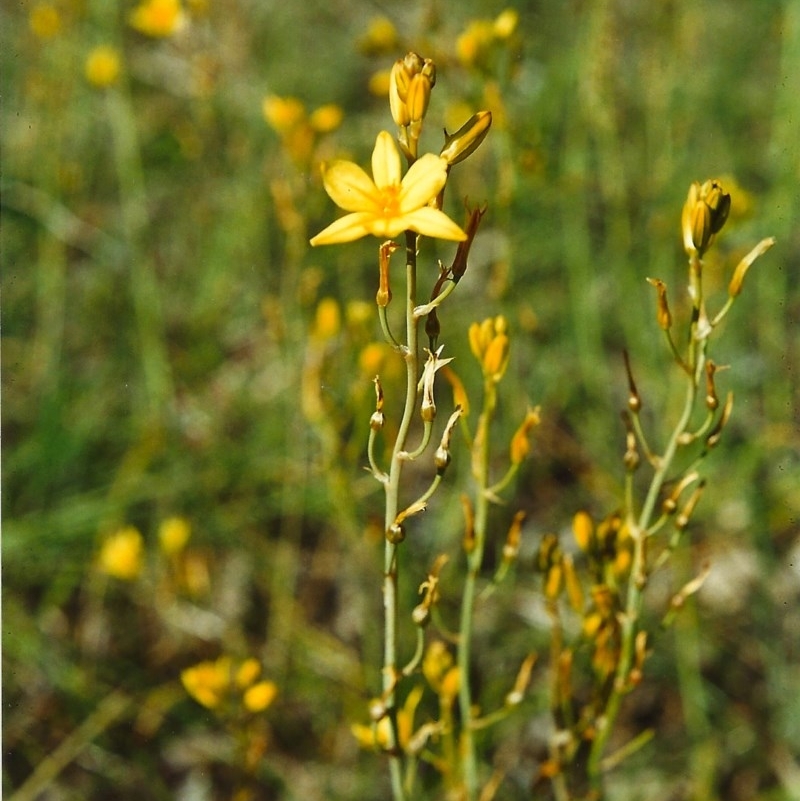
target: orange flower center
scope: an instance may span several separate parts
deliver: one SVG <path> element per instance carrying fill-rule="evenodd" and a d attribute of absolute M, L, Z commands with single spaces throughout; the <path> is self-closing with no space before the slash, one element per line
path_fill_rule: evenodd
<path fill-rule="evenodd" d="M 396 184 L 380 188 L 380 202 L 382 214 L 386 217 L 390 217 L 399 216 L 400 212 L 400 208 L 399 197 L 401 188 L 400 184 Z"/>

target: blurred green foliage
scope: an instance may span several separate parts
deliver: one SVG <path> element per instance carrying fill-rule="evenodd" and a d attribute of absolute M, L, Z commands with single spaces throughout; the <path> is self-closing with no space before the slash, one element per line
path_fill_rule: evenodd
<path fill-rule="evenodd" d="M 489 698 L 500 696 L 524 653 L 546 644 L 526 582 L 526 561 L 542 531 L 563 529 L 579 507 L 602 512 L 619 496 L 624 432 L 617 416 L 627 393 L 621 351 L 628 350 L 643 400 L 655 423 L 673 407 L 668 356 L 656 326 L 650 275 L 667 281 L 674 315 L 684 312 L 685 261 L 679 235 L 680 208 L 690 181 L 722 176 L 733 196 L 732 217 L 713 252 L 720 304 L 734 263 L 762 236 L 775 235 L 778 244 L 751 272 L 715 352 L 721 391 L 734 390 L 737 405 L 726 436 L 707 464 L 709 487 L 692 527 L 684 578 L 709 559 L 713 570 L 705 591 L 655 647 L 644 685 L 626 710 L 622 736 L 655 725 L 658 741 L 626 764 L 609 789 L 614 799 L 796 799 L 800 764 L 800 572 L 800 348 L 799 227 L 800 2 L 519 2 L 517 32 L 465 59 L 463 35 L 473 19 L 496 17 L 502 2 L 186 2 L 183 25 L 166 37 L 147 36 L 129 24 L 134 3 L 58 0 L 2 7 L 3 577 L 4 795 L 14 799 L 386 798 L 382 759 L 360 751 L 350 729 L 379 683 L 380 571 L 377 488 L 362 469 L 372 390 L 367 347 L 378 332 L 372 308 L 374 243 L 311 251 L 306 240 L 332 218 L 315 162 L 343 153 L 365 163 L 378 130 L 392 127 L 387 102 L 369 91 L 370 78 L 410 48 L 437 60 L 439 109 L 493 110 L 495 126 L 472 171 L 455 175 L 448 203 L 457 212 L 461 195 L 490 206 L 457 302 L 442 315 L 443 339 L 465 379 L 473 379 L 465 333 L 470 322 L 502 311 L 512 324 L 512 358 L 500 417 L 508 437 L 528 402 L 541 404 L 544 421 L 515 501 L 530 513 L 518 578 L 478 621 L 479 655 L 494 655 L 477 669 Z M 181 670 L 221 654 L 258 658 L 280 694 L 264 713 L 210 711 L 191 700 L 180 685 Z M 540 672 L 521 711 L 482 745 L 508 777 L 499 798 L 529 798 L 542 754 Z M 440 493 L 405 553 L 407 575 L 422 577 L 435 554 L 459 541 L 456 490 Z M 277 130 L 264 120 L 263 100 L 299 98 L 304 115 L 333 102 L 345 112 L 337 130 Z M 133 582 L 102 573 L 97 557 L 105 537 L 130 524 L 145 537 L 142 570 Z M 159 525 L 176 514 L 190 521 L 193 536 L 177 561 L 158 544 Z M 103 88 L 86 79 L 87 57 L 102 44 L 119 57 L 119 75 Z M 312 347 L 318 302 L 328 296 L 341 305 L 342 326 Z M 397 39 L 381 38 L 369 24 L 380 15 L 392 21 Z M 441 146 L 432 131 L 455 123 L 444 117 L 428 123 L 431 151 Z M 37 769 L 46 780 L 36 795 L 26 783 Z"/>

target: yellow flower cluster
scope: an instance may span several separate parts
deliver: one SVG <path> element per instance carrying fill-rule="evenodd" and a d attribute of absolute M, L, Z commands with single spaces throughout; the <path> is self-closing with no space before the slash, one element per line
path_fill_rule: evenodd
<path fill-rule="evenodd" d="M 296 97 L 282 97 L 275 95 L 267 95 L 262 102 L 262 113 L 266 122 L 280 137 L 284 148 L 293 160 L 300 165 L 308 163 L 312 156 L 316 139 L 320 135 L 326 134 L 335 130 L 341 125 L 343 118 L 343 110 L 337 104 L 325 104 L 308 113 L 304 104 Z"/>
<path fill-rule="evenodd" d="M 214 661 L 205 661 L 184 670 L 181 674 L 181 681 L 188 694 L 199 703 L 209 709 L 215 709 L 232 696 L 238 696 L 244 709 L 252 713 L 261 712 L 271 705 L 278 693 L 278 689 L 274 682 L 264 680 L 256 681 L 261 673 L 261 664 L 254 658 L 248 658 L 237 664 L 228 656 L 223 656 Z"/>
<path fill-rule="evenodd" d="M 518 22 L 518 12 L 509 8 L 500 13 L 494 20 L 488 19 L 479 19 L 471 21 L 463 33 L 458 36 L 456 43 L 456 51 L 459 58 L 465 65 L 472 65 L 481 60 L 495 42 L 508 40 L 516 29 Z"/>
<path fill-rule="evenodd" d="M 486 319 L 481 323 L 473 323 L 468 330 L 470 347 L 473 354 L 480 364 L 485 378 L 495 383 L 500 381 L 508 365 L 509 349 L 508 325 L 506 320 L 501 314 L 496 317 Z"/>

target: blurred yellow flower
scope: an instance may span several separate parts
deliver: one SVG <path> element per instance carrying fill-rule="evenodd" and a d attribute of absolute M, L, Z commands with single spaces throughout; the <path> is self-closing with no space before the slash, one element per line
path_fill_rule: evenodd
<path fill-rule="evenodd" d="M 392 21 L 384 16 L 378 16 L 370 20 L 365 33 L 359 41 L 359 49 L 367 55 L 377 55 L 391 52 L 397 49 L 399 42 L 399 36 L 396 28 Z"/>
<path fill-rule="evenodd" d="M 505 39 L 512 35 L 517 26 L 519 18 L 518 12 L 514 8 L 509 8 L 502 11 L 494 21 L 493 26 L 495 36 L 500 39 Z"/>
<path fill-rule="evenodd" d="M 99 46 L 91 50 L 86 59 L 84 67 L 85 75 L 89 83 L 98 88 L 103 88 L 113 85 L 118 79 L 121 66 L 119 53 L 115 48 L 108 46 Z"/>
<path fill-rule="evenodd" d="M 130 12 L 129 24 L 136 30 L 146 36 L 162 38 L 171 36 L 184 26 L 186 19 L 180 0 L 144 0 Z"/>
<path fill-rule="evenodd" d="M 316 109 L 309 117 L 309 124 L 317 133 L 327 133 L 332 131 L 339 127 L 343 119 L 344 113 L 341 107 L 335 104 L 326 104 Z"/>
<path fill-rule="evenodd" d="M 437 694 L 441 692 L 444 678 L 453 665 L 453 658 L 446 645 L 441 640 L 435 640 L 430 643 L 425 652 L 422 664 L 422 672 L 431 687 Z"/>
<path fill-rule="evenodd" d="M 246 709 L 251 712 L 259 712 L 265 710 L 273 701 L 277 695 L 278 691 L 277 687 L 274 682 L 268 681 L 261 681 L 246 690 L 243 696 L 243 703 Z"/>
<path fill-rule="evenodd" d="M 380 373 L 385 362 L 388 351 L 385 343 L 374 342 L 366 345 L 361 351 L 359 355 L 359 366 L 362 373 L 367 376 L 373 376 Z"/>
<path fill-rule="evenodd" d="M 262 100 L 262 113 L 267 123 L 279 134 L 283 134 L 295 127 L 305 118 L 305 108 L 302 102 L 296 98 L 292 97 L 283 98 L 276 95 L 269 95 Z"/>
<path fill-rule="evenodd" d="M 320 340 L 328 340 L 333 338 L 338 334 L 341 327 L 341 314 L 338 302 L 334 298 L 326 297 L 321 299 L 317 307 L 311 334 L 314 338 Z"/>
<path fill-rule="evenodd" d="M 476 62 L 491 43 L 495 32 L 493 23 L 488 20 L 481 19 L 471 21 L 464 32 L 457 37 L 456 44 L 456 51 L 459 58 L 465 65 L 470 65 Z"/>
<path fill-rule="evenodd" d="M 170 517 L 162 522 L 159 527 L 159 539 L 162 550 L 169 555 L 178 553 L 184 548 L 191 535 L 191 527 L 189 522 L 185 518 L 179 517 Z"/>
<path fill-rule="evenodd" d="M 215 661 L 204 661 L 181 672 L 181 680 L 188 694 L 203 706 L 212 709 L 219 705 L 228 689 L 231 679 L 231 671 L 232 663 L 229 657 L 223 656 Z"/>
<path fill-rule="evenodd" d="M 368 90 L 373 96 L 380 97 L 387 97 L 389 93 L 391 80 L 391 70 L 380 70 L 371 75 L 368 82 Z"/>
<path fill-rule="evenodd" d="M 446 672 L 442 679 L 439 694 L 441 703 L 447 705 L 452 704 L 458 694 L 460 677 L 459 668 L 454 666 Z"/>
<path fill-rule="evenodd" d="M 54 37 L 60 32 L 62 25 L 60 14 L 55 6 L 49 3 L 38 3 L 31 10 L 29 14 L 29 26 L 32 32 L 40 39 L 48 39 Z"/>
<path fill-rule="evenodd" d="M 106 539 L 101 546 L 98 562 L 98 566 L 101 571 L 116 578 L 129 581 L 134 579 L 140 574 L 142 563 L 143 539 L 139 531 L 133 526 L 127 526 Z"/>
<path fill-rule="evenodd" d="M 439 193 L 447 181 L 447 164 L 438 155 L 427 154 L 418 159 L 401 179 L 400 155 L 392 136 L 384 130 L 377 137 L 372 157 L 373 181 L 360 166 L 348 161 L 335 161 L 323 169 L 323 179 L 326 191 L 339 207 L 351 213 L 337 220 L 310 240 L 313 245 L 346 243 L 370 234 L 382 238 L 391 238 L 406 230 L 441 239 L 463 241 L 467 235 L 444 212 L 428 205 Z"/>
<path fill-rule="evenodd" d="M 261 664 L 256 658 L 248 658 L 237 668 L 235 679 L 237 686 L 243 689 L 252 684 L 258 677 L 261 671 Z"/>
<path fill-rule="evenodd" d="M 188 694 L 199 703 L 209 709 L 216 709 L 232 692 L 241 691 L 241 702 L 244 709 L 249 712 L 261 712 L 273 702 L 278 692 L 277 684 L 270 681 L 261 681 L 254 684 L 261 671 L 261 663 L 253 657 L 243 660 L 236 668 L 230 656 L 222 656 L 214 661 L 204 661 L 182 671 L 181 681 Z"/>

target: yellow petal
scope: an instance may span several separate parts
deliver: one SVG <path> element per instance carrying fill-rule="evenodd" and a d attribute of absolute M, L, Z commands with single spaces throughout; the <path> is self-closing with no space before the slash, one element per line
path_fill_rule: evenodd
<path fill-rule="evenodd" d="M 443 212 L 431 207 L 423 207 L 400 217 L 402 224 L 401 230 L 408 229 L 429 237 L 454 241 L 463 241 L 467 239 L 466 233 Z M 386 234 L 390 236 L 395 236 L 399 231 L 394 234 Z"/>
<path fill-rule="evenodd" d="M 447 181 L 447 163 L 438 156 L 429 153 L 422 156 L 411 166 L 402 181 L 402 186 L 398 200 L 401 211 L 405 213 L 426 205 L 431 200 L 437 196 Z"/>
<path fill-rule="evenodd" d="M 309 241 L 312 246 L 327 244 L 335 244 L 351 242 L 373 232 L 368 224 L 374 220 L 374 215 L 367 212 L 359 212 L 347 215 L 333 222 Z"/>
<path fill-rule="evenodd" d="M 272 703 L 276 696 L 278 691 L 277 687 L 272 681 L 261 681 L 248 689 L 243 696 L 243 703 L 246 709 L 252 712 L 259 712 L 264 710 Z"/>
<path fill-rule="evenodd" d="M 378 197 L 378 192 L 376 186 L 363 169 L 352 162 L 346 161 L 335 161 L 323 170 L 323 180 L 326 191 L 336 205 L 346 211 L 357 212 L 374 211 Z"/>
<path fill-rule="evenodd" d="M 372 157 L 372 169 L 375 185 L 380 188 L 399 185 L 401 181 L 401 167 L 400 156 L 392 136 L 387 131 L 381 131 L 378 135 Z"/>

